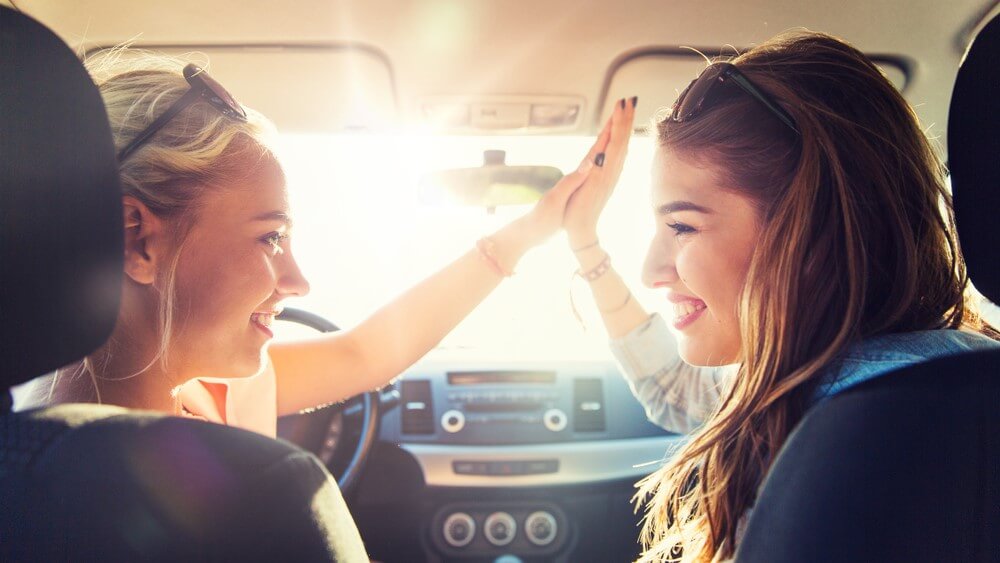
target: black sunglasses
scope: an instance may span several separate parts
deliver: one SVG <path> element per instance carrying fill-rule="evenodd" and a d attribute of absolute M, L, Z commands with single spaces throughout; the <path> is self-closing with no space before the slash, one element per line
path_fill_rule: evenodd
<path fill-rule="evenodd" d="M 218 82 L 213 79 L 201 68 L 193 64 L 187 64 L 183 70 L 183 74 L 190 87 L 188 91 L 171 105 L 168 109 L 140 133 L 126 146 L 118 154 L 118 163 L 122 162 L 132 153 L 147 141 L 181 111 L 199 99 L 204 99 L 227 117 L 241 121 L 247 121 L 247 114 L 240 104 Z"/>
<path fill-rule="evenodd" d="M 726 83 L 732 83 L 760 102 L 794 132 L 799 134 L 792 118 L 769 97 L 760 90 L 731 63 L 713 63 L 708 67 L 682 91 L 674 105 L 669 120 L 677 122 L 688 121 L 697 116 L 704 107 L 708 96 L 713 90 L 714 85 Z"/>

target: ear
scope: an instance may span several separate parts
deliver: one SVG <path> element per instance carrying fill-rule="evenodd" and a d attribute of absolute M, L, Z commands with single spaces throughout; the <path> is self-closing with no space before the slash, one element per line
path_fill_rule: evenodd
<path fill-rule="evenodd" d="M 132 196 L 123 196 L 125 258 L 124 259 L 124 272 L 130 279 L 139 284 L 148 285 L 154 283 L 160 263 L 165 257 L 165 222 L 153 213 L 144 203 Z"/>

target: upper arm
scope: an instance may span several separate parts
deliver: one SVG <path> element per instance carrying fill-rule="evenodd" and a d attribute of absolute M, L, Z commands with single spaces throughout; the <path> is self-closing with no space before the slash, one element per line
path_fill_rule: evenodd
<path fill-rule="evenodd" d="M 364 378 L 359 376 L 365 369 L 364 356 L 349 330 L 340 332 L 324 334 L 313 338 L 272 343 L 268 348 L 269 368 L 275 371 L 278 415 L 291 414 L 315 406 L 339 401 L 367 390 Z"/>

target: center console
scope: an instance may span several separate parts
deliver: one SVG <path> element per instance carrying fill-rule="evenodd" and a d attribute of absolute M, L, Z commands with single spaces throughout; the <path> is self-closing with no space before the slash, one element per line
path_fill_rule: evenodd
<path fill-rule="evenodd" d="M 627 486 L 657 468 L 668 451 L 678 445 L 680 438 L 650 423 L 622 377 L 608 364 L 582 364 L 548 369 L 543 365 L 494 365 L 484 368 L 480 362 L 474 370 L 454 365 L 420 364 L 397 382 L 402 404 L 383 418 L 380 439 L 395 443 L 416 460 L 429 493 L 430 508 L 423 540 L 431 560 L 534 561 L 578 560 L 578 556 L 570 557 L 590 528 L 571 499 L 559 496 L 571 489 L 597 491 L 602 484 L 623 483 Z"/>

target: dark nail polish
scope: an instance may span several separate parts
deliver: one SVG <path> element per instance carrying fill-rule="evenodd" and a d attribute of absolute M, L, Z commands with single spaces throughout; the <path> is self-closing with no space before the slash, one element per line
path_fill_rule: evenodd
<path fill-rule="evenodd" d="M 620 101 L 620 105 L 622 109 L 626 109 L 625 108 L 626 101 L 625 98 L 622 98 Z"/>
<path fill-rule="evenodd" d="M 603 166 L 605 158 L 605 153 L 602 152 L 597 154 L 594 160 L 596 166 L 601 167 Z"/>
<path fill-rule="evenodd" d="M 638 98 L 639 97 L 635 96 L 631 98 L 631 104 L 634 109 L 637 105 L 637 102 Z"/>

